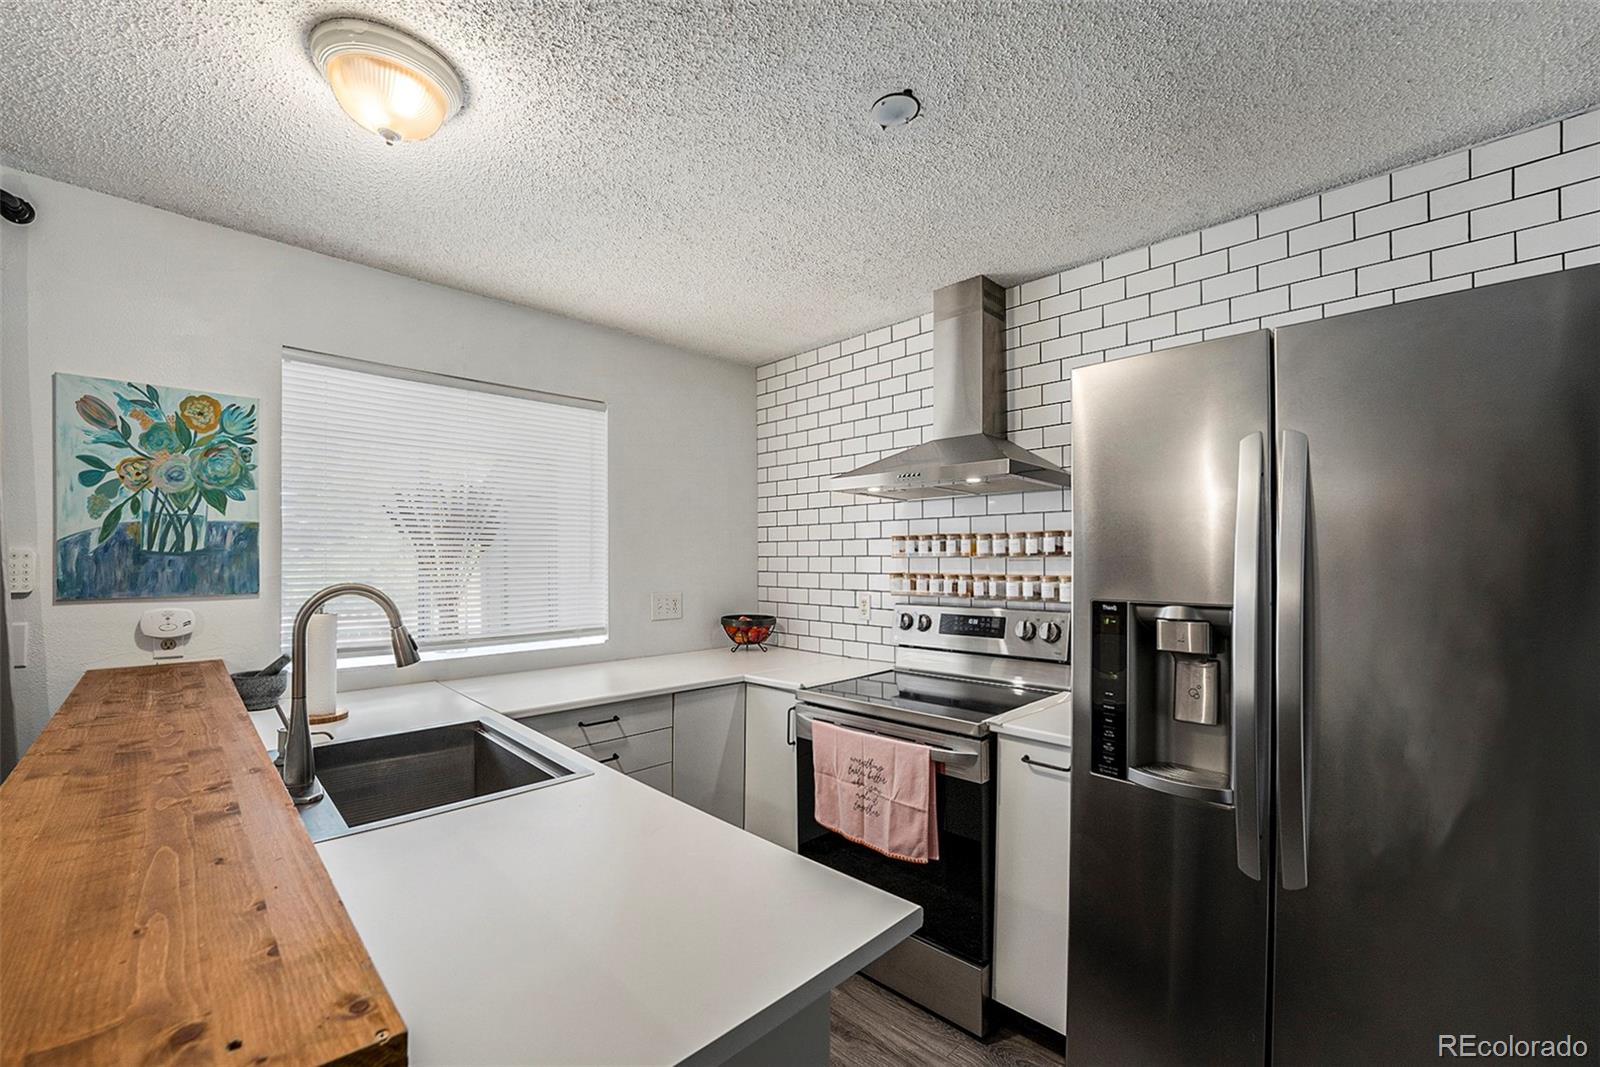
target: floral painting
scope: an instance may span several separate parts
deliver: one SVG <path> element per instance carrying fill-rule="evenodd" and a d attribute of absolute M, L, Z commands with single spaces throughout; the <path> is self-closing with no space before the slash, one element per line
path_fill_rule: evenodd
<path fill-rule="evenodd" d="M 60 374 L 55 375 L 56 597 L 63 600 L 255 594 L 259 589 L 259 493 L 256 480 L 257 400 L 209 391 Z"/>

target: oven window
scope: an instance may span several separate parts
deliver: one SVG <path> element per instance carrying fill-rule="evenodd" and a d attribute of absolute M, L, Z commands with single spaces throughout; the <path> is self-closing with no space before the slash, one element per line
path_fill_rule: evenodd
<path fill-rule="evenodd" d="M 797 740 L 798 838 L 799 852 L 806 857 L 922 906 L 925 921 L 917 937 L 979 966 L 990 963 L 992 930 L 993 780 L 979 785 L 941 773 L 936 776 L 937 808 L 940 860 L 923 865 L 891 859 L 821 827 L 814 819 L 813 745 L 807 737 Z"/>

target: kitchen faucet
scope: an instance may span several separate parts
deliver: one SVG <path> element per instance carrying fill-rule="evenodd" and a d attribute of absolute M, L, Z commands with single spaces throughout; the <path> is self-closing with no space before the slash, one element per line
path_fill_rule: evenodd
<path fill-rule="evenodd" d="M 309 805 L 321 799 L 324 792 L 316 780 L 306 697 L 307 628 L 312 617 L 329 601 L 342 595 L 359 595 L 377 603 L 387 615 L 391 631 L 391 643 L 396 667 L 415 665 L 420 659 L 417 643 L 408 631 L 397 607 L 387 595 L 373 586 L 360 583 L 341 583 L 324 588 L 307 599 L 296 615 L 292 635 L 291 655 L 292 663 L 291 704 L 287 725 L 287 739 L 283 747 L 281 773 L 286 788 L 297 806 Z"/>

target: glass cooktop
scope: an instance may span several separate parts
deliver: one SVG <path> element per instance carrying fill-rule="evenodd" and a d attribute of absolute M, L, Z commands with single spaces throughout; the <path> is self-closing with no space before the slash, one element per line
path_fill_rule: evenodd
<path fill-rule="evenodd" d="M 891 670 L 872 675 L 804 689 L 801 695 L 826 694 L 891 711 L 897 709 L 975 724 L 1051 695 L 1049 690 L 951 678 L 904 671 Z"/>

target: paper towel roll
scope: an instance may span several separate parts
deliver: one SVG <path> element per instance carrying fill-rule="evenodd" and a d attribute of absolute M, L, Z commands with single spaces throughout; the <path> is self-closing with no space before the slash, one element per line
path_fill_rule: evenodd
<path fill-rule="evenodd" d="M 306 681 L 307 711 L 312 716 L 332 714 L 336 710 L 337 696 L 337 637 L 338 615 L 319 611 L 311 616 L 307 631 Z"/>

